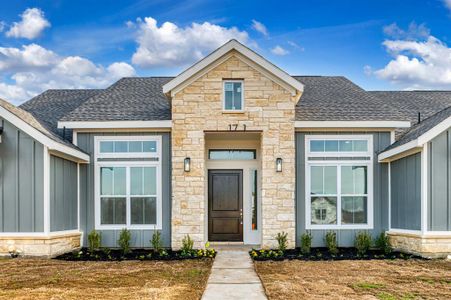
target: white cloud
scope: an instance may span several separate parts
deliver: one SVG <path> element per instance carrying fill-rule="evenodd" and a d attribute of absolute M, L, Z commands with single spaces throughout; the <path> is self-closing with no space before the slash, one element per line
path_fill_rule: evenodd
<path fill-rule="evenodd" d="M 200 59 L 210 52 L 214 50 L 231 39 L 236 39 L 243 43 L 249 43 L 249 38 L 248 33 L 240 30 L 235 27 L 228 28 L 206 22 L 201 24 L 197 23 L 193 23 L 189 26 L 182 28 L 171 22 L 165 22 L 159 27 L 156 20 L 148 16 L 144 21 L 137 20 L 139 29 L 137 39 L 138 47 L 132 58 L 132 62 L 140 67 L 147 68 L 162 66 L 181 66 L 189 64 Z"/>
<path fill-rule="evenodd" d="M 425 41 L 399 40 L 386 40 L 383 44 L 388 52 L 394 57 L 384 68 L 374 72 L 378 77 L 399 85 L 404 88 L 409 89 L 435 89 L 440 88 L 447 89 L 451 89 L 451 49 L 445 43 L 430 35 Z"/>
<path fill-rule="evenodd" d="M 98 65 L 87 59 L 79 56 L 74 56 L 62 57 L 52 51 L 35 44 L 31 44 L 18 48 L 4 48 L 0 47 L 0 70 L 4 74 L 8 74 L 7 82 L 0 83 L 0 97 L 12 102 L 18 104 L 28 99 L 45 90 L 52 88 L 103 88 L 123 77 L 134 76 L 135 72 L 134 68 L 129 64 L 122 62 L 116 62 L 106 66 Z"/>
<path fill-rule="evenodd" d="M 268 32 L 266 26 L 262 23 L 258 21 L 254 20 L 252 20 L 252 28 L 258 32 L 259 32 L 265 36 L 268 36 Z"/>
<path fill-rule="evenodd" d="M 451 0 L 443 0 L 444 5 L 449 9 L 447 10 L 450 10 L 451 12 Z"/>
<path fill-rule="evenodd" d="M 45 19 L 43 11 L 37 8 L 28 8 L 23 12 L 21 16 L 22 20 L 19 22 L 14 22 L 10 29 L 6 32 L 6 36 L 10 37 L 21 38 L 34 39 L 38 37 L 42 33 L 45 28 L 50 27 L 50 22 L 46 19 Z"/>
<path fill-rule="evenodd" d="M 428 38 L 430 35 L 430 31 L 424 23 L 418 25 L 414 22 L 411 22 L 407 30 L 401 29 L 395 22 L 383 28 L 384 33 L 391 38 L 396 39 L 405 39 L 412 40 Z"/>
<path fill-rule="evenodd" d="M 271 53 L 275 54 L 276 55 L 283 56 L 289 54 L 289 51 L 285 49 L 278 45 L 276 46 L 275 47 L 271 49 Z"/>
<path fill-rule="evenodd" d="M 0 21 L 0 32 L 3 32 L 4 28 L 5 30 L 6 24 L 4 21 Z"/>

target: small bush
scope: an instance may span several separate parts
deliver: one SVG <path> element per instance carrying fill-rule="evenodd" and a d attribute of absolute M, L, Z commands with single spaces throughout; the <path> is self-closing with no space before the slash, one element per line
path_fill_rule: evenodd
<path fill-rule="evenodd" d="M 182 240 L 181 255 L 184 256 L 190 256 L 193 254 L 193 250 L 194 242 L 190 237 L 189 235 L 186 235 Z"/>
<path fill-rule="evenodd" d="M 124 255 L 128 254 L 130 251 L 131 232 L 125 228 L 121 230 L 119 238 L 118 243 Z"/>
<path fill-rule="evenodd" d="M 92 253 L 100 248 L 101 244 L 101 233 L 97 232 L 96 230 L 92 230 L 88 235 L 88 243 L 89 251 Z"/>
<path fill-rule="evenodd" d="M 327 247 L 330 254 L 333 255 L 337 255 L 338 253 L 338 246 L 337 242 L 336 233 L 332 231 L 330 231 L 326 233 L 325 238 L 326 247 Z"/>
<path fill-rule="evenodd" d="M 160 231 L 155 231 L 152 236 L 151 243 L 152 246 L 154 251 L 160 253 L 163 247 L 162 244 L 161 233 Z"/>
<path fill-rule="evenodd" d="M 283 232 L 276 234 L 276 239 L 278 243 L 278 249 L 280 252 L 284 252 L 287 248 L 288 244 L 287 239 L 288 234 L 284 232 Z"/>
<path fill-rule="evenodd" d="M 312 239 L 312 235 L 309 233 L 305 233 L 301 235 L 301 253 L 306 255 L 309 254 L 310 254 L 311 250 Z"/>
<path fill-rule="evenodd" d="M 355 240 L 355 247 L 357 250 L 357 255 L 359 256 L 365 256 L 371 246 L 372 239 L 369 233 L 365 232 L 360 232 L 356 235 Z"/>
<path fill-rule="evenodd" d="M 382 232 L 377 238 L 375 241 L 375 246 L 384 252 L 385 255 L 387 255 L 391 253 L 392 252 L 392 248 L 388 235 L 384 232 Z"/>

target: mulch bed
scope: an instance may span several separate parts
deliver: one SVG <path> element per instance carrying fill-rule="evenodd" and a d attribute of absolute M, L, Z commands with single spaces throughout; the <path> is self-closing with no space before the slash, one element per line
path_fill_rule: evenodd
<path fill-rule="evenodd" d="M 288 249 L 282 253 L 277 250 L 258 250 L 254 249 L 249 252 L 251 258 L 255 261 L 272 261 L 295 260 L 313 261 L 336 260 L 372 260 L 395 259 L 425 259 L 416 255 L 401 253 L 403 252 L 394 251 L 389 254 L 385 254 L 380 250 L 370 250 L 363 256 L 359 256 L 355 248 L 339 248 L 338 254 L 332 255 L 327 248 L 312 248 L 310 254 L 302 254 L 299 247 L 295 249 Z"/>
<path fill-rule="evenodd" d="M 145 249 L 132 249 L 129 253 L 125 254 L 119 249 L 102 248 L 102 249 L 90 252 L 88 248 L 83 248 L 78 251 L 63 254 L 54 258 L 58 260 L 73 261 L 113 261 L 136 260 L 144 261 L 153 260 L 162 260 L 166 261 L 175 260 L 198 259 L 213 259 L 216 255 L 216 251 L 213 249 L 204 249 L 194 250 L 187 252 L 167 250 L 156 251 Z"/>

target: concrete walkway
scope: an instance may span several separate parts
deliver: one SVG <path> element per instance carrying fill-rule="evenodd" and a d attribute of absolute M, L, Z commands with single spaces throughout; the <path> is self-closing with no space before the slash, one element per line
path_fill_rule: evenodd
<path fill-rule="evenodd" d="M 261 282 L 254 269 L 254 266 L 250 258 L 247 250 L 235 249 L 220 249 L 213 264 L 212 271 L 208 280 L 207 286 L 202 298 L 203 300 L 232 299 L 253 299 L 258 300 L 263 299 L 267 299 Z"/>

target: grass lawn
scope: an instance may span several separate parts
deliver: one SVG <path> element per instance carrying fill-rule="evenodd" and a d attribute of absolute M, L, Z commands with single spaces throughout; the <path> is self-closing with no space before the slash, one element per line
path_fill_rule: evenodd
<path fill-rule="evenodd" d="M 99 262 L 71 262 L 43 259 L 9 259 L 0 261 L 0 298 L 6 299 L 116 299 L 199 299 L 204 291 L 213 261 L 207 260 L 194 260 L 155 262 L 151 261 Z"/>
<path fill-rule="evenodd" d="M 451 262 L 441 261 L 400 260 L 388 261 L 374 261 L 328 261 L 316 262 L 294 261 L 272 262 L 255 262 L 257 272 L 263 282 L 266 293 L 270 299 L 380 299 L 384 300 L 399 299 L 451 299 Z"/>

